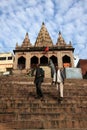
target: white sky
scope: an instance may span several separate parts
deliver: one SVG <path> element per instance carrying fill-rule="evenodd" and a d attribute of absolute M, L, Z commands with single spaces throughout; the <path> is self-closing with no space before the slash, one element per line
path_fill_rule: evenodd
<path fill-rule="evenodd" d="M 51 37 L 54 44 L 56 44 L 58 36 L 59 31 L 61 31 L 63 37 L 67 44 L 71 41 L 74 48 L 75 48 L 74 55 L 75 55 L 81 59 L 87 59 L 87 30 L 87 0 L 0 0 L 0 52 L 8 52 L 11 51 L 12 53 L 15 48 L 17 41 L 20 46 L 21 44 L 24 39 L 26 32 L 28 32 L 30 40 L 31 43 L 34 44 L 37 36 L 40 30 L 42 23 L 43 22 L 44 22 L 49 33 Z"/>

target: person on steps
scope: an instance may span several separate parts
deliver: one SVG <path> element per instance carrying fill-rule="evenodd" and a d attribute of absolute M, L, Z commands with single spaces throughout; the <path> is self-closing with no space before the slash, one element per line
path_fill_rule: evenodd
<path fill-rule="evenodd" d="M 51 73 L 52 83 L 53 86 L 55 83 L 56 75 L 56 71 L 55 66 L 52 60 L 53 59 L 49 59 L 49 64 L 47 65 L 49 65 L 51 69 Z"/>
<path fill-rule="evenodd" d="M 41 84 L 44 80 L 44 71 L 41 67 L 40 69 L 40 65 L 38 63 L 37 65 L 36 72 L 34 81 L 36 88 L 36 94 L 37 94 L 36 98 L 38 98 L 42 100 L 44 100 L 43 92 L 42 92 L 41 88 Z"/>
<path fill-rule="evenodd" d="M 56 65 L 56 80 L 55 78 L 56 85 L 58 92 L 58 100 L 59 102 L 63 100 L 63 92 L 64 84 L 65 74 L 63 69 L 59 69 L 58 65 L 57 67 Z"/>

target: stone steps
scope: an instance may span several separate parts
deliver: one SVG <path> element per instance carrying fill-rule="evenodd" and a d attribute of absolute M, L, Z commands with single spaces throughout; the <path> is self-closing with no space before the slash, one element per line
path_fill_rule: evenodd
<path fill-rule="evenodd" d="M 34 81 L 34 77 L 30 77 L 26 75 L 10 75 L 8 76 L 0 76 L 0 82 L 6 81 L 10 80 L 8 81 L 16 81 L 20 82 L 18 81 L 23 82 L 21 81 L 26 82 L 24 81 L 29 82 L 33 82 Z M 86 83 L 87 86 L 87 80 L 85 79 L 65 79 L 65 83 L 66 81 L 68 85 L 69 84 L 72 84 L 70 85 L 78 83 L 79 84 L 80 83 L 81 84 Z M 44 83 L 47 82 L 51 83 L 52 79 L 50 78 L 45 78 L 44 81 Z M 68 81 L 69 82 L 67 82 L 67 81 Z"/>
<path fill-rule="evenodd" d="M 0 123 L 0 130 L 14 130 L 15 129 L 15 130 L 30 130 L 31 129 L 31 130 L 38 130 L 38 128 L 37 125 L 36 126 L 34 125 L 35 129 L 32 129 L 32 127 L 30 129 L 27 129 L 25 125 L 25 128 L 18 128 L 18 126 L 15 128 L 15 125 L 14 124 L 16 124 L 16 122 L 15 123 L 12 122 L 11 124 L 10 123 Z M 78 128 L 78 127 L 77 128 L 71 128 L 72 125 L 73 123 L 70 122 L 68 123 L 69 124 L 69 128 L 55 128 L 55 130 L 87 130 L 87 128 L 84 129 L 84 128 Z M 44 129 L 44 128 L 42 124 L 40 124 L 38 126 L 40 126 L 39 128 L 41 129 Z M 33 121 L 33 122 L 30 122 L 30 124 L 33 123 L 35 124 L 36 122 Z M 53 129 L 46 129 L 46 130 L 54 130 L 54 128 Z M 10 127 L 13 127 L 12 129 L 9 128 L 9 125 Z M 20 124 L 19 126 L 21 125 L 21 126 L 24 126 Z M 61 125 L 60 122 L 59 125 Z M 77 122 L 78 125 L 79 123 Z M 37 122 L 39 122 L 38 120 Z M 23 123 L 24 123 L 24 122 Z M 38 124 L 38 123 L 37 124 Z M 81 124 L 81 123 L 80 124 Z M 37 128 L 36 127 L 37 127 Z"/>
<path fill-rule="evenodd" d="M 60 105 L 57 100 L 57 93 L 56 86 L 52 86 L 51 83 L 51 79 L 47 78 L 42 85 L 42 89 L 45 97 L 45 101 L 40 101 L 39 99 L 35 99 L 36 92 L 35 87 L 33 83 L 34 78 L 32 78 L 32 79 L 24 75 L 20 77 L 18 76 L 6 76 L 2 78 L 0 76 L 0 123 L 4 124 L 7 128 L 15 130 L 20 130 L 39 129 L 51 129 L 72 130 L 76 129 L 81 130 L 81 128 L 85 130 L 86 130 L 87 126 L 87 80 L 74 80 L 76 79 L 70 80 L 65 80 L 64 89 L 64 98 Z"/>
<path fill-rule="evenodd" d="M 23 98 L 25 97 L 25 98 L 34 98 L 36 93 L 35 90 L 33 92 L 28 92 L 28 91 L 26 91 L 26 95 L 25 95 L 25 92 L 21 91 L 19 93 L 16 94 L 16 92 L 14 92 L 12 93 L 7 91 L 7 92 L 5 92 L 5 90 L 4 90 L 0 92 L 0 97 L 4 97 L 6 95 L 7 97 L 13 97 L 14 98 L 15 97 L 15 98 L 18 97 L 21 98 L 23 96 Z M 64 97 L 70 98 L 69 97 L 75 97 L 76 96 L 78 99 L 79 97 L 85 97 L 86 98 L 87 97 L 87 92 L 86 91 L 83 91 L 82 90 L 81 91 L 80 90 L 77 93 L 76 91 L 64 91 Z M 45 97 L 50 97 L 51 99 L 52 97 L 57 97 L 58 94 L 57 94 L 58 93 L 57 90 L 54 91 L 48 91 L 47 93 L 46 91 L 43 90 L 43 93 Z M 2 94 L 1 92 L 3 92 Z M 7 93 L 7 94 L 6 93 Z M 34 97 L 33 96 L 34 96 Z"/>
<path fill-rule="evenodd" d="M 14 130 L 10 128 L 9 127 L 8 125 L 4 123 L 0 123 L 0 130 Z"/>
<path fill-rule="evenodd" d="M 55 112 L 53 113 L 60 112 L 65 112 L 66 110 L 66 114 L 68 111 L 68 113 L 73 112 L 71 113 L 75 112 L 73 113 L 78 113 L 82 111 L 84 112 L 82 113 L 86 113 L 87 111 L 87 105 L 86 107 L 87 104 L 81 104 L 84 106 L 82 106 L 79 104 L 71 104 L 71 107 L 70 104 L 66 104 L 60 103 L 62 104 L 54 103 L 47 104 L 45 103 L 46 104 L 42 103 L 44 104 L 38 103 L 31 104 L 33 103 L 29 104 L 31 103 L 27 104 L 16 104 L 13 106 L 8 106 L 4 104 L 4 107 L 3 105 L 1 106 L 0 107 L 0 114 L 7 113 L 14 113 L 18 111 L 21 112 L 36 112 L 34 113 L 42 112 L 46 112 L 44 113 L 49 112 L 47 113 L 51 112 Z"/>
<path fill-rule="evenodd" d="M 44 105 L 45 107 L 45 104 L 48 108 L 49 106 L 52 107 L 52 105 L 57 106 L 58 105 L 57 96 L 54 97 L 45 97 L 45 101 L 44 102 L 46 103 L 43 103 L 38 99 L 33 98 L 35 97 L 31 98 L 26 98 L 28 97 L 22 98 L 24 97 L 20 98 L 16 97 L 17 98 L 10 98 L 12 97 L 6 98 L 2 98 L 0 101 L 0 107 L 11 107 L 14 106 L 12 107 L 16 106 L 14 107 L 19 106 L 26 106 L 27 105 L 28 106 L 32 104 L 32 106 L 37 105 L 38 106 L 42 106 L 40 104 Z M 78 96 L 79 97 L 75 96 L 71 96 L 73 97 L 64 97 L 63 102 L 62 100 L 62 105 L 66 106 L 67 104 L 67 106 L 71 105 L 75 105 L 80 106 L 81 105 L 86 106 L 87 104 L 87 97 L 83 96 L 84 97 Z"/>
<path fill-rule="evenodd" d="M 58 129 L 58 130 L 60 129 L 63 130 L 61 129 L 68 130 L 66 129 L 71 130 L 77 129 L 78 130 L 82 130 L 83 127 L 84 129 L 85 130 L 87 129 L 87 122 L 83 120 L 65 120 L 67 121 L 63 120 L 49 120 L 47 121 L 43 119 L 38 120 L 37 118 L 36 120 L 24 121 L 15 121 L 4 123 L 8 125 L 6 126 L 8 126 L 13 129 L 20 130 L 20 129 L 25 130 L 26 129 L 27 130 L 32 129 L 32 125 L 33 127 L 33 129 L 46 129 L 44 128 L 53 129 Z"/>

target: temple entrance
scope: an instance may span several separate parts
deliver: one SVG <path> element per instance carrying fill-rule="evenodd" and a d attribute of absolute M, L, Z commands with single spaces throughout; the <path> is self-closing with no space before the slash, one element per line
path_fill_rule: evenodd
<path fill-rule="evenodd" d="M 31 68 L 35 68 L 36 66 L 37 63 L 38 65 L 38 57 L 34 56 L 31 58 Z"/>
<path fill-rule="evenodd" d="M 53 61 L 53 62 L 56 67 L 58 64 L 57 57 L 53 55 L 49 58 Z"/>
<path fill-rule="evenodd" d="M 18 69 L 23 70 L 21 69 L 25 69 L 25 66 L 26 60 L 22 55 L 18 60 Z"/>
<path fill-rule="evenodd" d="M 40 65 L 43 66 L 44 64 L 44 66 L 48 64 L 48 58 L 46 56 L 42 56 L 40 59 Z"/>
<path fill-rule="evenodd" d="M 62 59 L 63 63 L 63 67 L 71 67 L 71 61 L 69 56 L 65 55 Z"/>

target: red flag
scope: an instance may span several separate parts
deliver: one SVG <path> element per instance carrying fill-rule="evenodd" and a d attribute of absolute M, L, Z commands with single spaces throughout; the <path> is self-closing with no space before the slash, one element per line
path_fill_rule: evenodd
<path fill-rule="evenodd" d="M 49 51 L 49 47 L 46 47 L 45 50 L 45 52 Z"/>

